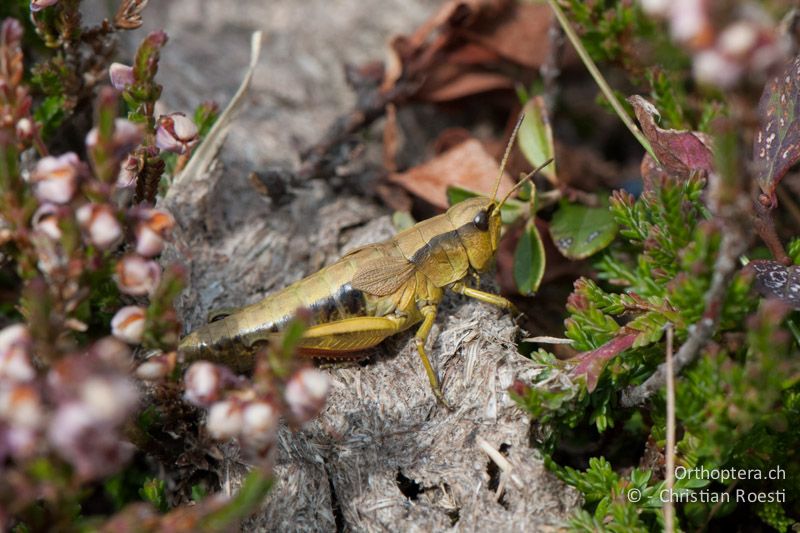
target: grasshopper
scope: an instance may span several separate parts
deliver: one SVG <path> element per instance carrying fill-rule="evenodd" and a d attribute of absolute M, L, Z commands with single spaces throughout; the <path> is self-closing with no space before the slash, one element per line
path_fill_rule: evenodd
<path fill-rule="evenodd" d="M 434 395 L 446 406 L 438 378 L 426 353 L 425 345 L 445 289 L 509 310 L 515 307 L 505 298 L 467 286 L 464 281 L 470 273 L 483 273 L 490 267 L 498 247 L 501 228 L 501 207 L 514 191 L 549 162 L 525 177 L 498 203 L 496 196 L 503 170 L 521 122 L 521 116 L 509 141 L 491 197 L 475 197 L 453 205 L 444 213 L 421 222 L 385 241 L 361 247 L 346 254 L 340 260 L 265 298 L 197 329 L 182 339 L 179 348 L 186 360 L 207 358 L 227 363 L 236 368 L 247 367 L 258 344 L 271 339 L 303 308 L 309 311 L 311 321 L 298 346 L 299 354 L 326 359 L 358 359 L 368 349 L 377 345 L 387 338 L 419 324 L 415 337 L 416 347 Z"/>

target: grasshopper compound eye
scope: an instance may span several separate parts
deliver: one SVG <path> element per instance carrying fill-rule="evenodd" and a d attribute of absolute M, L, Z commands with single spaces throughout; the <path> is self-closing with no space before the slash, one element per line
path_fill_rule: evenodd
<path fill-rule="evenodd" d="M 489 218 L 486 211 L 482 211 L 477 214 L 473 220 L 473 223 L 478 230 L 483 231 L 488 231 L 489 227 Z"/>

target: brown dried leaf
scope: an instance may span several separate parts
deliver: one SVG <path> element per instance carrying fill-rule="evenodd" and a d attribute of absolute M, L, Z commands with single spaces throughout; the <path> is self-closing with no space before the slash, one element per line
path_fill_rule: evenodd
<path fill-rule="evenodd" d="M 800 122 L 797 115 L 800 98 L 800 55 L 788 63 L 782 74 L 771 79 L 765 87 L 759 102 L 758 111 L 760 125 L 754 140 L 754 160 L 756 167 L 756 178 L 763 193 L 761 203 L 774 207 L 777 203 L 775 189 L 790 167 L 800 160 Z"/>
<path fill-rule="evenodd" d="M 638 95 L 628 97 L 628 102 L 632 105 L 645 137 L 649 140 L 662 168 L 675 177 L 686 178 L 692 171 L 701 170 L 708 172 L 713 171 L 713 156 L 710 139 L 702 133 L 683 130 L 663 129 L 657 126 L 654 117 L 660 116 L 656 108 L 644 98 Z"/>
<path fill-rule="evenodd" d="M 521 5 L 507 0 L 476 0 L 462 1 L 452 0 L 446 4 L 411 36 L 397 36 L 391 40 L 385 75 L 381 89 L 385 95 L 402 81 L 419 85 L 413 99 L 432 102 L 443 102 L 500 89 L 512 89 L 515 81 L 512 77 L 503 73 L 510 64 L 532 69 L 538 68 L 546 60 L 549 43 L 547 30 L 552 16 L 548 7 L 542 4 Z"/>
<path fill-rule="evenodd" d="M 455 185 L 489 195 L 500 170 L 496 160 L 487 153 L 480 141 L 476 139 L 469 139 L 425 163 L 400 174 L 391 174 L 389 180 L 403 187 L 413 194 L 442 209 L 446 209 L 448 205 L 446 190 L 448 185 Z M 501 196 L 510 190 L 513 185 L 511 178 L 505 172 L 501 180 L 498 195 Z"/>
<path fill-rule="evenodd" d="M 767 260 L 752 260 L 745 269 L 755 273 L 755 287 L 758 293 L 767 298 L 778 299 L 796 309 L 800 309 L 800 266 L 785 266 L 775 261 Z"/>

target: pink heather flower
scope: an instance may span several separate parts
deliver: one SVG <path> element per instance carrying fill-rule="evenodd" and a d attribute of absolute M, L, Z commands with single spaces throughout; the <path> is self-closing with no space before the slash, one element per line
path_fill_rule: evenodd
<path fill-rule="evenodd" d="M 111 320 L 112 333 L 115 337 L 130 344 L 138 344 L 141 342 L 145 326 L 145 310 L 137 306 L 125 306 L 118 311 Z"/>
<path fill-rule="evenodd" d="M 242 439 L 247 445 L 256 447 L 263 448 L 273 443 L 276 438 L 279 418 L 279 413 L 272 404 L 266 401 L 254 401 L 247 404 L 243 412 L 243 422 L 241 434 Z"/>
<path fill-rule="evenodd" d="M 32 216 L 31 224 L 34 230 L 39 232 L 54 240 L 58 240 L 62 237 L 62 232 L 59 226 L 58 207 L 51 203 L 43 203 Z"/>
<path fill-rule="evenodd" d="M 71 402 L 60 406 L 50 423 L 48 431 L 48 438 L 55 451 L 75 468 L 79 476 L 84 479 L 90 479 L 110 474 L 116 471 L 133 454 L 133 446 L 129 443 L 120 440 L 113 426 L 95 417 L 91 409 L 80 402 Z"/>
<path fill-rule="evenodd" d="M 175 222 L 172 216 L 166 211 L 155 209 L 147 209 L 142 212 L 140 216 L 141 220 L 136 227 L 136 252 L 141 255 L 147 257 L 152 257 L 161 253 L 163 249 L 165 235 L 174 227 Z"/>
<path fill-rule="evenodd" d="M 117 285 L 121 292 L 131 295 L 143 295 L 152 294 L 158 285 L 161 273 L 161 268 L 156 262 L 143 258 L 137 255 L 129 255 L 124 257 L 117 263 L 116 268 L 115 278 Z"/>
<path fill-rule="evenodd" d="M 85 204 L 78 209 L 76 215 L 79 222 L 86 232 L 90 243 L 102 250 L 108 249 L 118 242 L 123 234 L 122 228 L 111 206 L 104 204 Z"/>
<path fill-rule="evenodd" d="M 32 345 L 32 339 L 26 326 L 19 324 L 15 324 L 0 330 L 0 380 L 5 379 L 18 382 L 24 382 L 34 380 L 36 373 L 30 359 L 30 352 Z"/>
<path fill-rule="evenodd" d="M 140 144 L 143 138 L 143 132 L 140 126 L 126 119 L 120 118 L 115 118 L 114 123 L 114 131 L 112 137 L 114 155 L 120 159 L 124 158 L 135 148 Z M 99 139 L 99 131 L 97 127 L 93 127 L 89 132 L 86 137 L 85 141 L 87 148 L 91 150 L 96 147 Z"/>
<path fill-rule="evenodd" d="M 109 75 L 111 83 L 115 89 L 122 91 L 129 85 L 133 84 L 135 82 L 133 68 L 134 67 L 115 62 L 109 66 Z"/>
<path fill-rule="evenodd" d="M 183 154 L 190 150 L 198 141 L 198 130 L 194 122 L 180 113 L 173 113 L 169 115 L 160 117 L 156 133 L 156 146 L 162 150 L 172 152 L 179 154 Z"/>
<path fill-rule="evenodd" d="M 139 160 L 130 154 L 121 164 L 120 171 L 117 180 L 116 186 L 122 189 L 135 186 L 137 177 L 139 170 Z"/>
<path fill-rule="evenodd" d="M 123 422 L 125 418 L 135 407 L 138 401 L 138 391 L 129 380 L 121 377 L 110 378 L 106 377 L 92 377 L 83 382 L 80 388 L 80 398 L 82 403 L 92 414 L 96 419 L 115 424 Z"/>
<path fill-rule="evenodd" d="M 231 401 L 222 401 L 213 404 L 209 410 L 206 425 L 208 431 L 211 436 L 218 440 L 227 440 L 239 435 L 242 429 L 243 419 L 242 406 L 239 402 Z"/>
<path fill-rule="evenodd" d="M 167 354 L 163 354 L 151 357 L 137 367 L 135 374 L 137 378 L 146 381 L 158 381 L 163 379 L 172 373 L 175 368 L 177 360 L 177 356 L 176 352 L 171 352 Z"/>
<path fill-rule="evenodd" d="M 120 370 L 127 371 L 130 367 L 132 361 L 131 356 L 131 351 L 127 345 L 118 339 L 112 336 L 108 336 L 100 339 L 93 343 L 89 350 L 89 354 L 112 367 Z"/>
<path fill-rule="evenodd" d="M 70 201 L 76 190 L 79 174 L 80 162 L 77 155 L 71 151 L 58 157 L 48 156 L 41 159 L 37 164 L 30 178 L 34 185 L 34 193 L 41 202 L 50 202 L 58 204 L 64 204 Z"/>
<path fill-rule="evenodd" d="M 19 138 L 23 140 L 30 139 L 34 132 L 34 125 L 32 121 L 27 117 L 23 117 L 17 122 L 16 127 L 16 133 Z"/>
<path fill-rule="evenodd" d="M 17 384 L 10 387 L 0 388 L 0 418 L 7 421 L 13 426 L 23 427 L 31 429 L 36 429 L 43 423 L 44 417 L 40 396 L 36 388 L 30 385 Z"/>
<path fill-rule="evenodd" d="M 31 0 L 30 7 L 31 12 L 37 12 L 45 8 L 56 4 L 59 0 Z"/>
<path fill-rule="evenodd" d="M 713 49 L 700 51 L 693 59 L 693 74 L 695 78 L 700 84 L 709 85 L 713 85 L 723 89 L 729 88 L 735 85 L 739 80 L 743 72 L 743 68 L 739 63 L 729 59 Z"/>
<path fill-rule="evenodd" d="M 198 406 L 207 407 L 219 399 L 222 387 L 223 378 L 221 374 L 222 369 L 216 365 L 205 361 L 200 361 L 192 364 L 185 373 L 184 379 L 185 389 L 184 398 L 189 402 Z"/>
<path fill-rule="evenodd" d="M 328 376 L 318 370 L 311 368 L 303 368 L 296 372 L 290 379 L 286 386 L 285 393 L 285 399 L 295 420 L 301 424 L 310 420 L 319 413 L 324 406 L 330 386 Z"/>

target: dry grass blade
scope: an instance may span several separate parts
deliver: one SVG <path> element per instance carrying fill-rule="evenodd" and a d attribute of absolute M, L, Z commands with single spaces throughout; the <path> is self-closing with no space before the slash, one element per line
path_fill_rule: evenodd
<path fill-rule="evenodd" d="M 202 143 L 196 150 L 194 156 L 179 175 L 175 177 L 173 187 L 189 176 L 197 175 L 203 172 L 210 166 L 224 142 L 227 132 L 241 106 L 248 91 L 260 54 L 262 39 L 262 32 L 258 31 L 251 35 L 251 51 L 248 69 L 239 87 L 226 108 L 222 112 Z"/>

